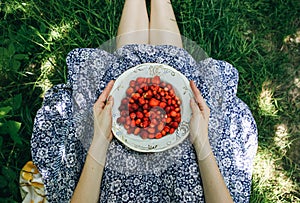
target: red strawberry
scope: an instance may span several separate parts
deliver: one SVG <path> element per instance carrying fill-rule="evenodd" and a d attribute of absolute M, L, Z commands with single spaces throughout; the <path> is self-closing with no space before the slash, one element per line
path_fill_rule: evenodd
<path fill-rule="evenodd" d="M 167 104 L 164 102 L 160 102 L 159 106 L 164 109 L 165 108 Z"/>
<path fill-rule="evenodd" d="M 160 101 L 154 98 L 151 98 L 150 102 L 149 100 L 149 105 L 152 107 L 158 106 L 160 102 Z"/>
<path fill-rule="evenodd" d="M 135 90 L 131 87 L 130 87 L 126 90 L 126 94 L 129 96 L 131 96 L 131 95 L 134 91 Z"/>
<path fill-rule="evenodd" d="M 142 84 L 145 80 L 145 78 L 140 77 L 136 79 L 136 81 L 138 84 Z"/>
<path fill-rule="evenodd" d="M 155 84 L 159 85 L 160 83 L 160 77 L 158 76 L 154 76 L 152 80 L 152 83 Z"/>

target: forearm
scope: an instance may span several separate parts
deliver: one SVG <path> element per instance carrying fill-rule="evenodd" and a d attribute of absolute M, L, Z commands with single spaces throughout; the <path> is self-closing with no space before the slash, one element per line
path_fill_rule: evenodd
<path fill-rule="evenodd" d="M 208 203 L 218 203 L 223 202 L 221 203 L 233 202 L 228 189 L 220 172 L 218 167 L 214 156 L 211 152 L 208 157 L 203 160 L 198 160 L 198 163 L 202 180 L 204 191 L 205 201 Z"/>
<path fill-rule="evenodd" d="M 85 202 L 98 202 L 99 200 L 100 190 L 100 186 L 102 178 L 104 167 L 96 161 L 93 157 L 88 154 L 86 160 L 83 170 L 76 188 L 73 194 L 71 201 L 73 203 L 80 202 L 78 203 Z"/>
<path fill-rule="evenodd" d="M 102 138 L 103 137 L 96 137 L 99 139 L 94 139 L 87 154 L 86 160 L 81 174 L 80 178 L 73 195 L 71 202 L 73 203 L 80 202 L 78 203 L 85 202 L 98 202 L 100 194 L 100 188 L 106 157 L 108 146 L 108 141 L 106 144 Z"/>

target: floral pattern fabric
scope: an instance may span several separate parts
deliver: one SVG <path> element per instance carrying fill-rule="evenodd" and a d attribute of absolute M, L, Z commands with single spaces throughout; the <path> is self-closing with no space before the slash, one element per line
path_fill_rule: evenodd
<path fill-rule="evenodd" d="M 157 63 L 166 64 L 178 70 L 190 80 L 195 82 L 211 110 L 209 125 L 209 139 L 220 170 L 235 202 L 248 202 L 250 197 L 253 160 L 257 149 L 257 130 L 255 122 L 247 105 L 236 96 L 238 80 L 238 72 L 231 64 L 210 58 L 200 61 L 195 61 L 188 52 L 183 49 L 168 45 L 155 46 L 151 45 L 126 45 L 112 54 L 100 49 L 76 49 L 70 52 L 67 57 L 68 73 L 68 82 L 54 87 L 45 94 L 44 102 L 35 119 L 31 143 L 33 160 L 42 175 L 45 186 L 45 191 L 49 202 L 69 202 L 79 178 L 93 133 L 92 106 L 110 80 L 115 79 L 125 71 L 130 68 L 143 63 Z M 114 138 L 109 146 L 101 187 L 100 202 L 204 202 L 204 195 L 195 152 L 193 147 L 188 139 L 169 150 L 157 153 L 139 153 L 128 148 Z"/>

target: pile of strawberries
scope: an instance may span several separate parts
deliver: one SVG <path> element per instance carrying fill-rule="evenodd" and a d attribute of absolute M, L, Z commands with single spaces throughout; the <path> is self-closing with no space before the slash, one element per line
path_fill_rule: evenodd
<path fill-rule="evenodd" d="M 122 124 L 127 131 L 128 134 L 140 135 L 144 139 L 158 139 L 175 132 L 178 127 L 181 120 L 181 111 L 180 107 L 181 101 L 175 94 L 175 92 L 171 84 L 166 83 L 162 81 L 159 76 L 155 76 L 152 78 L 139 77 L 135 80 L 131 80 L 129 87 L 126 91 L 126 97 L 122 99 L 121 104 L 119 108 L 120 112 L 120 116 L 117 120 L 118 123 Z"/>

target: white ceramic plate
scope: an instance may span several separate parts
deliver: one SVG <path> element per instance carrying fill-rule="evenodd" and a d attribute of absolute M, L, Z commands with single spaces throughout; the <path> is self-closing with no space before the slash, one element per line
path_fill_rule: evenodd
<path fill-rule="evenodd" d="M 144 152 L 158 152 L 166 150 L 175 146 L 182 142 L 189 134 L 189 123 L 191 116 L 190 100 L 193 95 L 192 91 L 190 87 L 188 79 L 182 74 L 173 68 L 167 65 L 162 64 L 150 63 L 145 63 L 132 68 L 131 68 L 118 77 L 111 92 L 111 94 L 114 98 L 112 130 L 116 138 L 130 148 L 137 151 Z M 117 122 L 117 118 L 120 117 L 120 113 L 119 108 L 122 99 L 126 97 L 126 91 L 129 86 L 130 81 L 134 80 L 138 77 L 153 77 L 157 75 L 160 76 L 161 80 L 168 83 L 172 85 L 175 91 L 176 95 L 180 98 L 181 102 L 181 121 L 178 128 L 173 134 L 169 134 L 159 139 L 143 139 L 139 136 L 128 134 L 124 127 Z"/>

